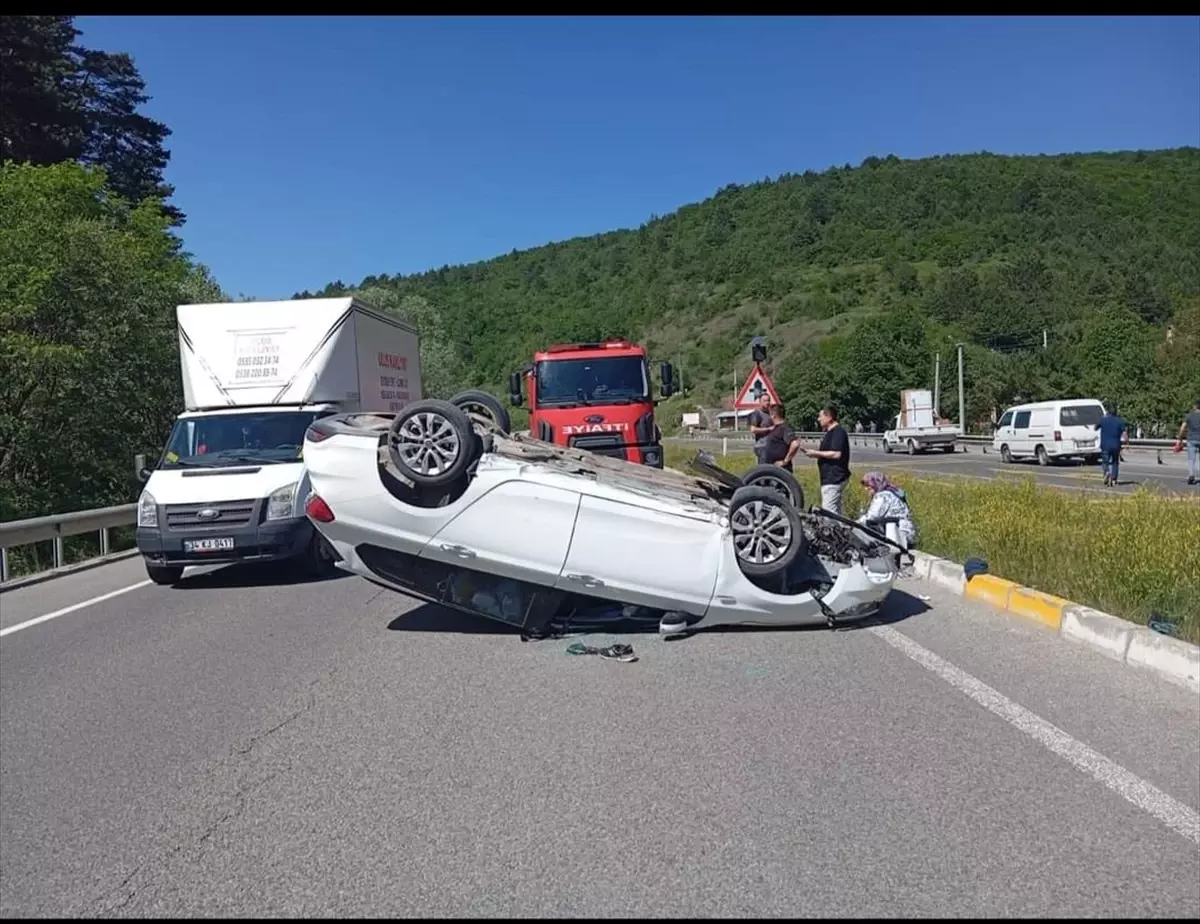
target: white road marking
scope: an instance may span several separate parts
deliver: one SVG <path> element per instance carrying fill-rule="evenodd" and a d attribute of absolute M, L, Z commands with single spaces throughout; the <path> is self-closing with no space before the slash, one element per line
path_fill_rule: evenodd
<path fill-rule="evenodd" d="M 973 700 L 1067 761 L 1080 771 L 1093 777 L 1108 788 L 1200 847 L 1200 813 L 1175 799 L 1008 698 L 979 680 L 951 664 L 894 629 L 886 626 L 871 626 L 868 630 Z"/>
<path fill-rule="evenodd" d="M 58 610 L 48 613 L 0 630 L 0 637 L 8 635 L 47 621 L 72 613 L 92 605 L 100 603 L 153 583 L 149 579 L 139 582 Z"/>

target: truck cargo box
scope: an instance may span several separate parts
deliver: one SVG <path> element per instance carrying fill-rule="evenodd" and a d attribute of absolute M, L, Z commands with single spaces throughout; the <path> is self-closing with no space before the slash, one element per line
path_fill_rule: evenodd
<path fill-rule="evenodd" d="M 899 429 L 920 428 L 927 428 L 935 426 L 932 391 L 924 389 L 902 390 Z"/>
<path fill-rule="evenodd" d="M 184 397 L 187 410 L 276 405 L 337 404 L 348 410 L 395 411 L 422 396 L 418 331 L 401 321 L 375 311 L 353 297 L 277 301 L 181 305 L 176 308 Z"/>

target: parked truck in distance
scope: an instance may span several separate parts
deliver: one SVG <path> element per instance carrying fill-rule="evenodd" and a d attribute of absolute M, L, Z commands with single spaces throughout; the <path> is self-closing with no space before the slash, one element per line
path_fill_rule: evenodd
<path fill-rule="evenodd" d="M 146 485 L 138 501 L 136 538 L 151 581 L 168 586 L 178 581 L 187 565 L 296 560 L 309 571 L 324 572 L 330 567 L 332 553 L 303 510 L 310 488 L 301 453 L 306 430 L 314 420 L 337 413 L 361 411 L 397 411 L 421 397 L 418 331 L 350 297 L 262 302 L 181 305 L 176 308 L 185 411 L 178 416 L 157 465 L 138 473 Z"/>
<path fill-rule="evenodd" d="M 901 448 L 905 449 L 910 455 L 935 449 L 949 453 L 954 451 L 956 442 L 963 432 L 960 427 L 940 417 L 933 406 L 932 391 L 919 389 L 902 391 L 900 404 L 901 410 L 893 422 L 893 427 L 884 433 L 882 447 L 886 454 Z"/>
<path fill-rule="evenodd" d="M 600 342 L 555 345 L 536 353 L 531 366 L 510 376 L 509 401 L 517 407 L 524 401 L 523 386 L 527 383 L 531 434 L 538 439 L 661 469 L 664 463 L 661 431 L 655 421 L 655 405 L 645 346 L 622 339 L 610 339 Z M 663 399 L 674 393 L 674 370 L 669 362 L 660 364 L 660 389 Z"/>

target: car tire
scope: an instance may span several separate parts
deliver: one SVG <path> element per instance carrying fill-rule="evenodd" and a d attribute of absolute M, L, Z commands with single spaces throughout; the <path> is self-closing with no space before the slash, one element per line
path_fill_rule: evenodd
<path fill-rule="evenodd" d="M 747 577 L 760 578 L 785 572 L 805 547 L 806 542 L 802 529 L 799 511 L 773 488 L 756 485 L 737 488 L 731 500 L 728 513 L 735 554 L 740 568 Z"/>
<path fill-rule="evenodd" d="M 796 509 L 802 511 L 804 507 L 804 490 L 792 472 L 773 464 L 761 464 L 753 467 L 742 476 L 742 481 L 745 486 L 755 485 L 769 487 L 776 490 L 785 495 Z"/>
<path fill-rule="evenodd" d="M 943 445 L 942 451 L 947 454 L 955 452 L 956 448 L 956 444 L 952 443 Z"/>
<path fill-rule="evenodd" d="M 511 433 L 511 418 L 507 410 L 500 401 L 490 394 L 481 390 L 466 390 L 452 397 L 450 402 L 464 411 L 477 424 L 487 429 L 495 430 L 506 436 Z"/>
<path fill-rule="evenodd" d="M 1013 464 L 1013 459 L 1008 444 L 1001 445 L 1000 453 L 1002 461 L 1007 464 Z"/>
<path fill-rule="evenodd" d="M 299 560 L 300 567 L 305 575 L 319 579 L 331 576 L 338 571 L 335 563 L 338 558 L 337 553 L 318 531 L 314 528 L 312 538 L 307 548 Z"/>
<path fill-rule="evenodd" d="M 421 488 L 446 486 L 463 477 L 483 449 L 470 416 L 458 406 L 448 401 L 429 399 L 411 403 L 398 412 L 390 425 L 387 440 L 388 456 L 395 469 L 406 479 Z"/>
<path fill-rule="evenodd" d="M 171 586 L 179 582 L 183 576 L 184 566 L 159 565 L 151 564 L 147 562 L 145 566 L 149 578 L 154 584 L 162 586 Z"/>

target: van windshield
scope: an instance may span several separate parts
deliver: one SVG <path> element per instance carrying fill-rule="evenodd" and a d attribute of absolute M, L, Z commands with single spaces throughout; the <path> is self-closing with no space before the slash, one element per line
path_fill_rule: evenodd
<path fill-rule="evenodd" d="M 221 467 L 236 464 L 278 464 L 299 461 L 306 429 L 321 413 L 313 411 L 251 413 L 231 413 L 176 420 L 160 468 L 197 467 Z"/>
<path fill-rule="evenodd" d="M 1082 404 L 1080 405 L 1067 405 L 1062 407 L 1060 411 L 1060 427 L 1076 426 L 1093 427 L 1103 418 L 1103 409 L 1097 404 Z"/>

